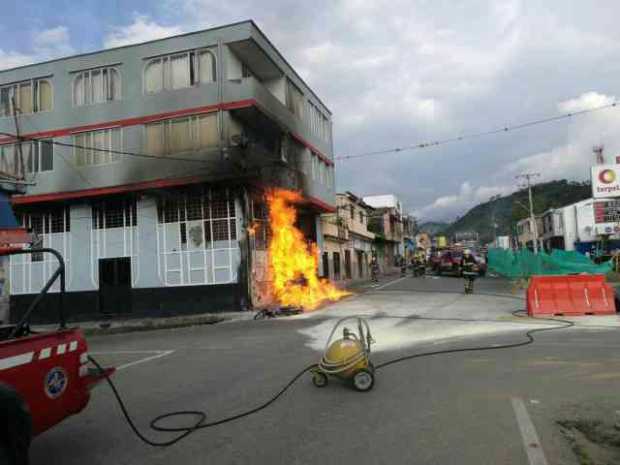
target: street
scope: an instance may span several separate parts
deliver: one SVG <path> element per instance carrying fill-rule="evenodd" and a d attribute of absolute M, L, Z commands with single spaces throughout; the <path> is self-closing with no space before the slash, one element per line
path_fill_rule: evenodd
<path fill-rule="evenodd" d="M 556 422 L 578 418 L 612 418 L 620 408 L 620 332 L 616 315 L 570 328 L 537 333 L 533 344 L 520 348 L 435 355 L 394 364 L 378 371 L 374 390 L 362 394 L 335 380 L 323 389 L 315 388 L 306 374 L 272 406 L 254 415 L 195 433 L 170 448 L 155 448 L 144 445 L 132 433 L 107 385 L 96 387 L 87 410 L 34 440 L 31 450 L 32 464 L 313 464 L 579 464 Z M 247 410 L 268 400 L 300 370 L 319 360 L 328 333 L 339 318 L 351 315 L 366 315 L 376 340 L 373 356 L 375 365 L 408 354 L 448 349 L 499 345 L 525 340 L 526 329 L 559 326 L 563 323 L 527 320 L 511 313 L 524 308 L 524 300 L 513 294 L 507 281 L 491 278 L 477 280 L 475 295 L 463 295 L 461 278 L 424 276 L 387 281 L 320 310 L 295 317 L 258 321 L 235 321 L 205 326 L 89 338 L 90 352 L 101 364 L 120 367 L 113 379 L 138 427 L 151 439 L 165 440 L 173 436 L 147 430 L 151 418 L 172 410 L 205 410 L 208 422 Z"/>

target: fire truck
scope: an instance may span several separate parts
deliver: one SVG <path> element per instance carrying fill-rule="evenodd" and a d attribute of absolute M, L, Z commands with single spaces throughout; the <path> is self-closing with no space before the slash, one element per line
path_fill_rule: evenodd
<path fill-rule="evenodd" d="M 0 188 L 0 256 L 23 254 L 51 254 L 59 264 L 44 286 L 22 316 L 14 324 L 0 324 L 0 464 L 19 465 L 28 464 L 28 448 L 33 438 L 56 425 L 66 418 L 83 410 L 88 403 L 91 389 L 108 375 L 112 374 L 113 369 L 105 369 L 103 373 L 88 366 L 88 348 L 82 330 L 67 327 L 63 310 L 65 287 L 65 265 L 62 255 L 54 249 L 32 247 L 33 237 L 23 228 L 19 227 L 12 210 L 8 194 Z M 30 317 L 35 312 L 45 312 L 45 296 L 56 282 L 58 291 L 55 297 L 58 303 L 58 329 L 44 332 L 34 332 L 29 325 Z"/>

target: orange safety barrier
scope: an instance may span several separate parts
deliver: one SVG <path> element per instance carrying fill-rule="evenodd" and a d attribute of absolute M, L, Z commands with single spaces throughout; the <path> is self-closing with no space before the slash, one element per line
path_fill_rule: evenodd
<path fill-rule="evenodd" d="M 570 315 L 600 315 L 616 313 L 615 300 L 615 291 L 612 286 L 607 283 L 604 275 L 554 275 L 544 276 L 532 276 L 527 292 L 527 311 L 529 316 Z"/>

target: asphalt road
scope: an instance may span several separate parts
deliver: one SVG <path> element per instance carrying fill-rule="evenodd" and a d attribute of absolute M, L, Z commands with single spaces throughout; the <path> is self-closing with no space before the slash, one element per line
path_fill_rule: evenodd
<path fill-rule="evenodd" d="M 578 463 L 555 422 L 565 419 L 613 416 L 620 407 L 620 333 L 615 316 L 610 326 L 582 326 L 539 333 L 534 344 L 522 348 L 437 355 L 413 360 L 379 370 L 374 390 L 361 394 L 338 382 L 317 390 L 306 375 L 272 406 L 252 416 L 193 434 L 171 448 L 150 448 L 136 439 L 126 424 L 108 386 L 98 386 L 86 411 L 34 440 L 31 451 L 32 464 L 311 464 L 528 464 L 532 463 L 569 464 Z M 151 417 L 173 410 L 206 410 L 209 421 L 237 413 L 264 402 L 302 368 L 319 360 L 327 334 L 337 319 L 354 314 L 367 315 L 376 340 L 374 362 L 379 363 L 401 355 L 453 348 L 488 346 L 524 340 L 525 329 L 562 325 L 513 317 L 511 312 L 523 308 L 523 300 L 511 294 L 507 282 L 491 279 L 478 280 L 474 296 L 463 295 L 460 278 L 407 278 L 378 286 L 314 313 L 286 319 L 222 323 L 217 325 L 90 338 L 90 350 L 101 362 L 121 367 L 114 379 L 139 427 L 150 437 L 163 440 L 171 436 L 146 430 Z"/>

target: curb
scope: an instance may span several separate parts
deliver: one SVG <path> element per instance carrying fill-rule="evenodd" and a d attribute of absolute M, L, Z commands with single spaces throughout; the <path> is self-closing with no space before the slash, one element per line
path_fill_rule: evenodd
<path fill-rule="evenodd" d="M 109 327 L 96 326 L 81 328 L 85 336 L 101 336 L 135 332 L 150 331 L 166 329 L 170 329 L 216 324 L 231 318 L 213 316 L 177 321 L 168 321 L 146 320 L 135 324 L 114 326 L 112 321 Z"/>

